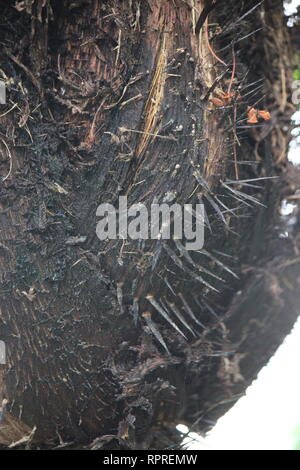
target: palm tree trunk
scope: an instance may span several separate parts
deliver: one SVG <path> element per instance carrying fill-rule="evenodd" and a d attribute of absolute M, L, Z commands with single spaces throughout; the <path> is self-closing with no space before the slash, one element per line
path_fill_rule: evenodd
<path fill-rule="evenodd" d="M 237 2 L 220 0 L 201 26 L 198 21 L 206 2 L 199 0 L 62 1 L 54 0 L 28 0 L 1 2 L 1 71 L 7 87 L 7 105 L 1 109 L 1 237 L 0 252 L 1 294 L 0 339 L 6 343 L 7 361 L 0 368 L 0 400 L 4 408 L 0 431 L 0 444 L 45 448 L 63 444 L 101 448 L 162 448 L 178 444 L 180 436 L 174 429 L 180 421 L 203 432 L 239 398 L 291 328 L 298 315 L 297 274 L 299 264 L 292 262 L 298 249 L 294 238 L 280 238 L 282 220 L 278 214 L 281 200 L 294 190 L 285 170 L 289 133 L 283 130 L 293 110 L 289 101 L 291 80 L 289 39 L 283 16 L 282 2 Z M 96 209 L 102 202 L 117 205 L 119 196 L 127 196 L 129 204 L 141 202 L 148 206 L 167 197 L 181 204 L 203 201 L 207 214 L 204 251 L 184 253 L 173 241 L 99 240 L 96 234 Z M 271 111 L 271 121 L 259 121 L 259 127 L 247 124 L 247 106 Z M 216 106 L 221 91 L 235 93 L 223 106 Z M 242 181 L 273 176 L 278 179 L 263 179 L 247 186 Z M 188 328 L 176 315 L 179 311 Z M 167 320 L 161 316 L 161 310 L 167 313 Z"/>

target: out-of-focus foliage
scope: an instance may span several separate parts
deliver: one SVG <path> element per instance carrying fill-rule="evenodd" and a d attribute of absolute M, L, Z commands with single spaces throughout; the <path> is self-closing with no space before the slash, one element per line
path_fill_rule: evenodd
<path fill-rule="evenodd" d="M 295 435 L 295 439 L 294 450 L 300 450 L 300 425 L 296 428 Z"/>
<path fill-rule="evenodd" d="M 298 68 L 293 71 L 293 76 L 294 80 L 300 80 L 300 69 Z"/>

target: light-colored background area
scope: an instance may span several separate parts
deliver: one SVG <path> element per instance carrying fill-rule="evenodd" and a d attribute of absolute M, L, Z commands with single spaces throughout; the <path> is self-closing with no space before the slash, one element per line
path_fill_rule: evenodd
<path fill-rule="evenodd" d="M 245 396 L 239 400 L 225 416 L 220 419 L 205 440 L 193 432 L 190 436 L 196 440 L 192 443 L 190 437 L 186 438 L 186 442 L 190 442 L 189 449 L 226 450 L 285 450 L 292 449 L 295 443 L 295 431 L 300 422 L 300 369 L 299 365 L 300 355 L 300 320 L 298 320 L 292 332 L 286 339 L 267 366 L 262 369 L 256 381 L 249 387 Z M 184 425 L 181 430 L 188 431 Z"/>

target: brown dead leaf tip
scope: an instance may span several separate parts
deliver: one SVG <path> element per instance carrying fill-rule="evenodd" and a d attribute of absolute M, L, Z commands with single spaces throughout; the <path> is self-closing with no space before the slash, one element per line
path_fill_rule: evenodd
<path fill-rule="evenodd" d="M 258 110 L 252 107 L 248 106 L 247 111 L 248 118 L 247 123 L 252 124 L 258 123 L 258 117 L 260 117 L 265 120 L 270 120 L 271 117 L 269 112 L 265 110 Z"/>
<path fill-rule="evenodd" d="M 223 107 L 226 106 L 231 103 L 232 100 L 235 96 L 236 100 L 237 100 L 241 98 L 241 97 L 238 93 L 234 92 L 232 92 L 226 93 L 221 90 L 216 90 L 216 95 L 217 93 L 218 97 L 215 96 L 211 98 L 211 100 L 215 106 L 219 107 Z"/>

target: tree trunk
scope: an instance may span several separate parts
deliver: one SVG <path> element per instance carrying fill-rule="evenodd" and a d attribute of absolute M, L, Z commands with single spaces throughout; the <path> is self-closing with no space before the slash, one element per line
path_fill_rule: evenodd
<path fill-rule="evenodd" d="M 289 238 L 280 235 L 287 230 L 280 212 L 281 201 L 297 189 L 298 173 L 287 164 L 290 118 L 291 50 L 281 2 L 267 0 L 257 7 L 255 1 L 218 0 L 209 14 L 209 40 L 206 23 L 198 20 L 206 3 L 202 0 L 159 0 L 102 1 L 28 0 L 1 2 L 1 74 L 7 85 L 7 105 L 1 108 L 1 239 L 0 250 L 1 294 L 0 338 L 7 346 L 7 362 L 0 369 L 0 402 L 3 408 L 0 426 L 0 443 L 5 446 L 43 448 L 56 446 L 119 449 L 176 447 L 181 439 L 174 426 L 181 422 L 203 433 L 243 394 L 245 390 L 297 320 L 299 299 L 299 240 L 296 223 L 289 230 Z M 181 204 L 203 202 L 206 210 L 205 251 L 185 253 L 173 240 L 98 240 L 96 210 L 101 202 L 118 206 L 118 197 L 127 195 L 129 204 L 140 202 L 146 205 L 169 198 Z M 247 106 L 271 111 L 271 120 L 247 124 Z M 235 93 L 227 101 L 219 91 Z M 175 316 L 178 309 L 185 322 Z M 212 46 L 223 63 L 215 57 Z"/>

